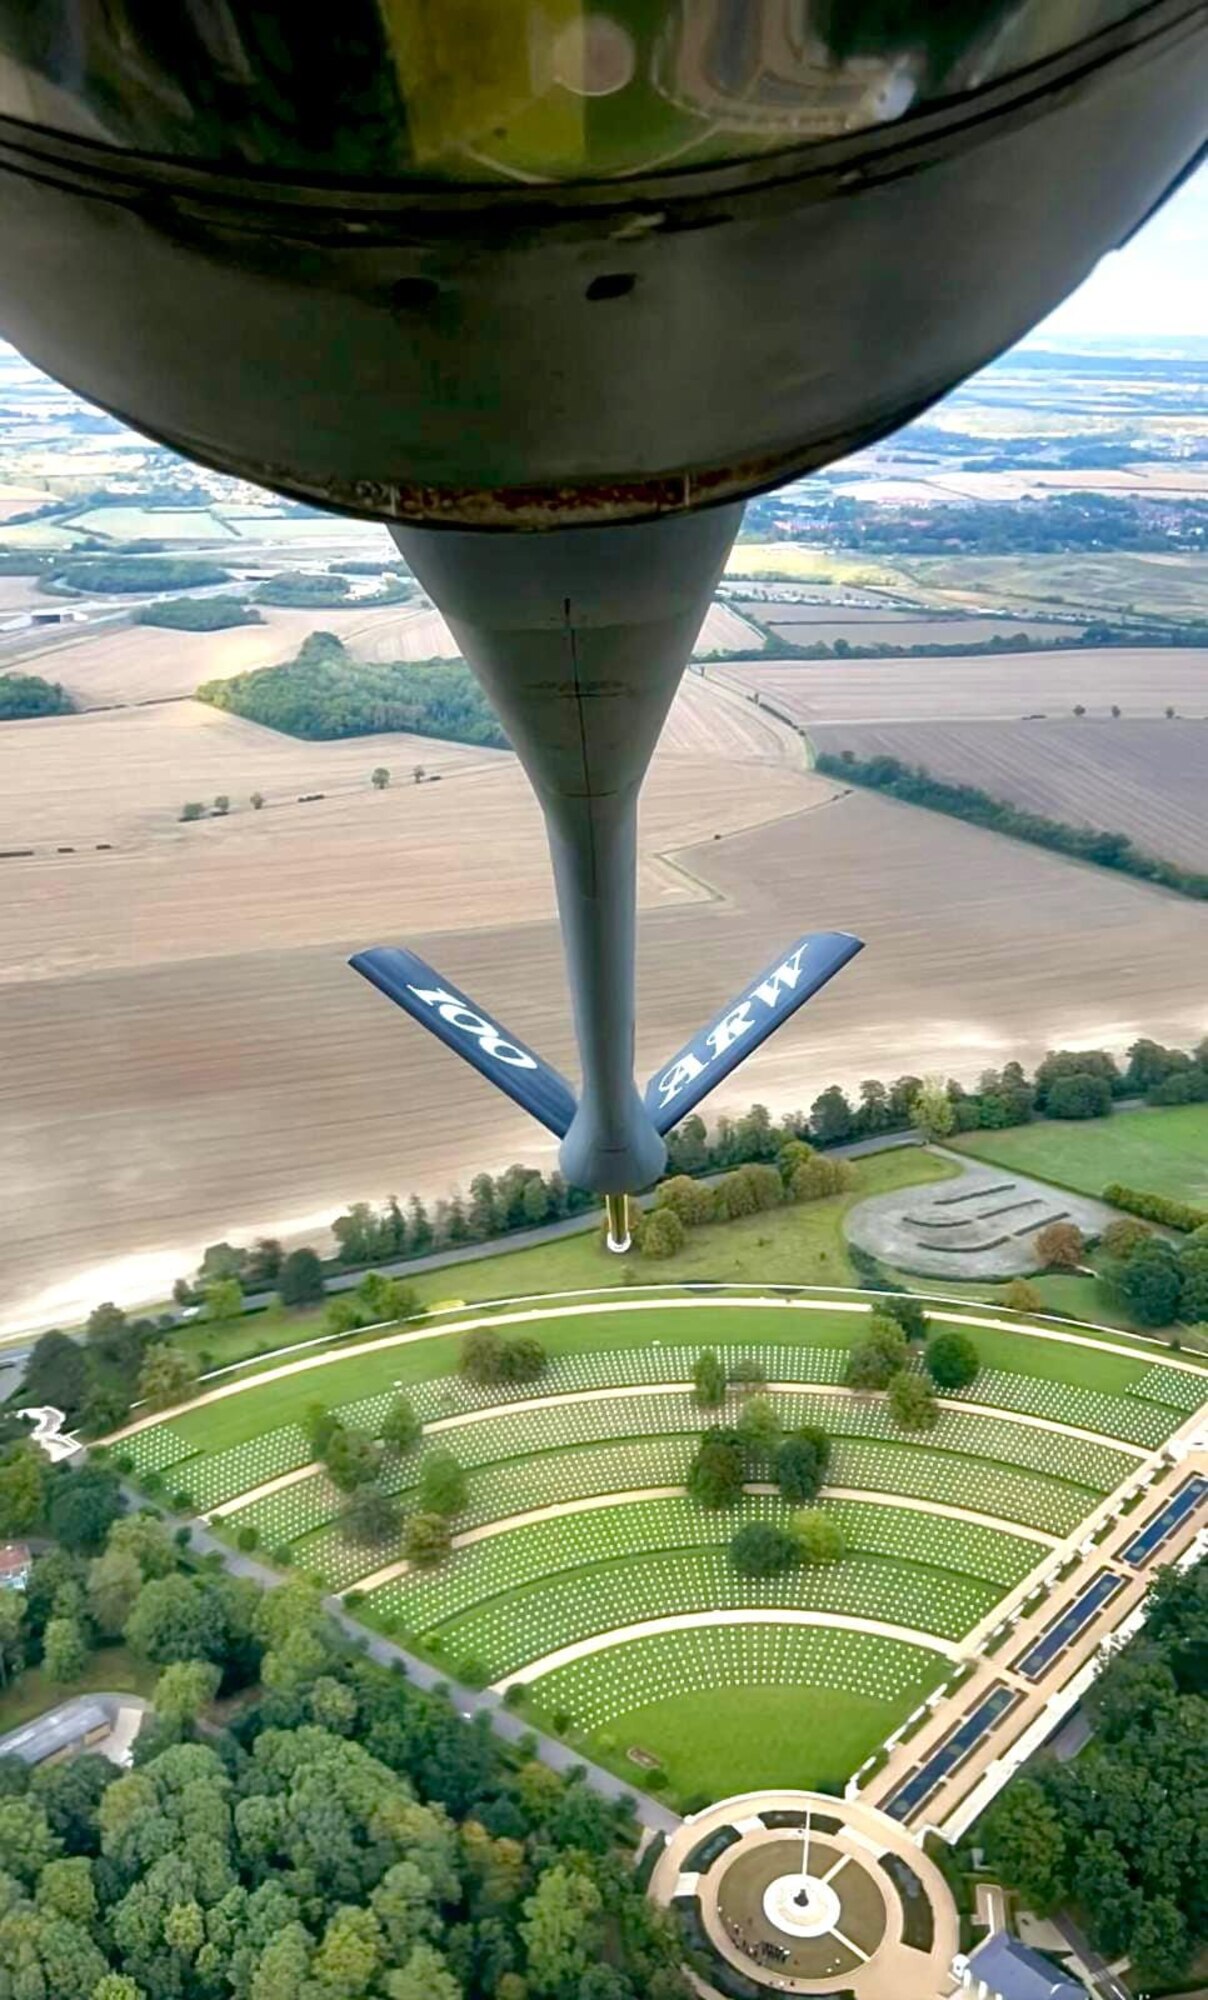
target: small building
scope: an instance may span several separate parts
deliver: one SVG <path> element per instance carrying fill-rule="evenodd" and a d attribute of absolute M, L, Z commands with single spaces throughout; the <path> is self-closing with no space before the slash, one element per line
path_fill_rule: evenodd
<path fill-rule="evenodd" d="M 18 1758 L 31 1767 L 61 1760 L 99 1746 L 111 1735 L 114 1716 L 98 1701 L 78 1698 L 66 1703 L 0 1738 L 0 1756 Z"/>
<path fill-rule="evenodd" d="M 1050 1959 L 1001 1930 L 992 1935 L 966 1959 L 958 1960 L 955 1969 L 960 1980 L 959 1993 L 971 1995 L 973 2000 L 1087 2000 L 1087 1988 Z"/>
<path fill-rule="evenodd" d="M 23 1543 L 9 1543 L 0 1546 L 0 1589 L 24 1592 L 28 1587 L 32 1558 L 30 1548 Z"/>

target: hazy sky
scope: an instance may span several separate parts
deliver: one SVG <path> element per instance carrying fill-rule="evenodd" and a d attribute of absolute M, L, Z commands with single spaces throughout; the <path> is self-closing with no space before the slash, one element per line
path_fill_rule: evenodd
<path fill-rule="evenodd" d="M 1203 167 L 1123 250 L 1104 258 L 1087 282 L 1046 321 L 1044 330 L 1082 335 L 1197 334 L 1208 337 L 1208 169 Z"/>

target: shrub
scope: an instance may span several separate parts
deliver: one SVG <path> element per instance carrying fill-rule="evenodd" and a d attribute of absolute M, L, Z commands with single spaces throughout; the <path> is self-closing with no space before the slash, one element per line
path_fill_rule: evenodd
<path fill-rule="evenodd" d="M 730 1371 L 729 1378 L 731 1385 L 744 1391 L 762 1390 L 766 1387 L 767 1375 L 763 1364 L 752 1357 L 744 1357 L 736 1361 Z"/>
<path fill-rule="evenodd" d="M 693 1368 L 693 1397 L 698 1406 L 704 1408 L 718 1407 L 724 1400 L 726 1389 L 726 1376 L 724 1366 L 714 1350 L 704 1350 L 697 1358 Z"/>
<path fill-rule="evenodd" d="M 406 1557 L 420 1567 L 435 1567 L 448 1556 L 451 1546 L 451 1535 L 448 1523 L 441 1514 L 419 1512 L 410 1516 L 406 1524 L 404 1550 Z M 430 1643 L 430 1650 L 436 1650 L 435 1641 Z"/>
<path fill-rule="evenodd" d="M 907 1339 L 898 1322 L 877 1311 L 869 1317 L 865 1334 L 850 1349 L 844 1380 L 848 1386 L 865 1389 L 881 1389 L 887 1387 L 892 1377 L 904 1367 L 907 1357 Z"/>
<path fill-rule="evenodd" d="M 1043 1303 L 1040 1293 L 1034 1285 L 1022 1278 L 1014 1278 L 1008 1282 L 1003 1291 L 1001 1303 L 1009 1309 L 1021 1313 L 1034 1313 L 1042 1309 Z"/>
<path fill-rule="evenodd" d="M 894 1376 L 888 1386 L 888 1401 L 894 1419 L 904 1430 L 925 1431 L 935 1427 L 939 1414 L 932 1389 L 924 1377 L 904 1369 Z"/>
<path fill-rule="evenodd" d="M 352 1493 L 339 1515 L 339 1530 L 349 1540 L 364 1547 L 374 1547 L 393 1540 L 399 1531 L 400 1517 L 397 1502 L 375 1484 L 364 1484 Z"/>
<path fill-rule="evenodd" d="M 685 1229 L 677 1213 L 669 1208 L 657 1208 L 647 1215 L 642 1233 L 641 1250 L 643 1255 L 658 1259 L 668 1259 L 675 1255 L 683 1248 L 685 1240 Z"/>
<path fill-rule="evenodd" d="M 735 1533 L 730 1544 L 730 1558 L 735 1569 L 747 1576 L 766 1576 L 776 1574 L 796 1565 L 801 1558 L 799 1546 L 792 1534 L 769 1523 L 755 1521 L 746 1524 Z"/>
<path fill-rule="evenodd" d="M 846 1544 L 842 1528 L 834 1517 L 817 1508 L 806 1510 L 796 1516 L 793 1525 L 793 1534 L 797 1547 L 799 1560 L 811 1567 L 841 1560 L 845 1552 Z"/>
<path fill-rule="evenodd" d="M 114 1457 L 113 1464 L 116 1471 L 123 1476 L 127 1476 L 135 1470 L 135 1460 L 129 1452 L 122 1452 Z"/>
<path fill-rule="evenodd" d="M 510 1709 L 517 1709 L 523 1706 L 527 1692 L 525 1684 L 520 1681 L 512 1681 L 507 1686 L 502 1697 L 504 1705 Z"/>
<path fill-rule="evenodd" d="M 1153 1192 L 1135 1189 L 1117 1182 L 1111 1182 L 1103 1189 L 1103 1199 L 1113 1205 L 1145 1219 L 1181 1232 L 1191 1232 L 1208 1223 L 1208 1210 Z"/>
<path fill-rule="evenodd" d="M 705 1433 L 689 1468 L 686 1483 L 687 1493 L 700 1504 L 710 1508 L 718 1508 L 736 1503 L 742 1491 L 745 1471 L 745 1457 L 742 1439 L 735 1433 L 714 1429 Z"/>
<path fill-rule="evenodd" d="M 894 1319 L 901 1328 L 908 1342 L 920 1341 L 926 1338 L 928 1327 L 928 1318 L 920 1301 L 912 1295 L 888 1296 L 877 1308 L 877 1317 Z"/>
<path fill-rule="evenodd" d="M 958 1389 L 966 1387 L 973 1382 L 979 1371 L 980 1363 L 977 1348 L 968 1336 L 955 1330 L 938 1333 L 928 1341 L 924 1356 L 924 1363 L 933 1382 L 941 1389 Z"/>
<path fill-rule="evenodd" d="M 823 1483 L 830 1454 L 830 1440 L 823 1432 L 813 1427 L 805 1427 L 783 1439 L 776 1453 L 775 1474 L 782 1498 L 793 1504 L 814 1500 Z"/>
<path fill-rule="evenodd" d="M 1074 1223 L 1064 1220 L 1055 1220 L 1041 1229 L 1034 1239 L 1035 1252 L 1040 1262 L 1047 1267 L 1063 1270 L 1074 1270 L 1082 1263 L 1087 1245 L 1081 1231 Z"/>
<path fill-rule="evenodd" d="M 173 1510 L 178 1513 L 193 1514 L 196 1510 L 196 1504 L 193 1495 L 184 1489 L 173 1494 L 171 1503 Z"/>
<path fill-rule="evenodd" d="M 1142 1221 L 1128 1217 L 1119 1217 L 1110 1222 L 1104 1230 L 1101 1241 L 1102 1249 L 1110 1256 L 1125 1259 L 1131 1256 L 1140 1244 L 1153 1235 L 1152 1229 Z"/>
<path fill-rule="evenodd" d="M 794 1166 L 788 1182 L 789 1197 L 794 1201 L 806 1203 L 833 1196 L 846 1191 L 854 1184 L 855 1174 L 853 1166 L 843 1158 L 815 1155 Z"/>
<path fill-rule="evenodd" d="M 674 1212 L 685 1228 L 695 1227 L 715 1219 L 717 1207 L 713 1189 L 685 1175 L 677 1175 L 665 1180 L 656 1190 L 653 1200 L 654 1210 L 666 1208 Z"/>
<path fill-rule="evenodd" d="M 250 1552 L 257 1547 L 259 1540 L 259 1531 L 253 1523 L 247 1523 L 238 1530 L 236 1539 L 238 1548 L 245 1552 Z"/>
<path fill-rule="evenodd" d="M 288 1544 L 281 1544 L 272 1550 L 270 1559 L 277 1567 L 291 1567 L 294 1559 L 292 1547 Z"/>

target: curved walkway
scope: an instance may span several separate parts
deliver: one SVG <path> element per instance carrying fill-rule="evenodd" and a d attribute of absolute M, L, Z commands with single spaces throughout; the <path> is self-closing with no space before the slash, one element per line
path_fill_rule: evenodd
<path fill-rule="evenodd" d="M 549 1408 L 667 1395 L 682 1395 L 692 1386 L 687 1375 L 680 1381 L 601 1388 L 517 1399 L 431 1421 L 423 1426 L 424 1436 L 441 1434 L 513 1413 L 521 1414 Z M 1141 1461 L 1151 1456 L 1149 1449 L 1085 1428 L 1027 1413 L 960 1399 L 936 1397 L 940 1410 L 984 1416 L 1118 1450 Z M 828 1383 L 771 1382 L 765 1386 L 769 1394 L 807 1394 L 852 1401 L 880 1393 Z M 919 1434 L 906 1432 L 907 1439 Z M 710 1414 L 702 1411 L 702 1419 Z"/>
<path fill-rule="evenodd" d="M 737 1303 L 748 1309 L 844 1312 L 867 1315 L 875 1310 L 875 1298 L 863 1293 L 858 1299 L 800 1296 L 794 1287 L 794 1296 L 744 1296 L 734 1293 L 655 1299 L 603 1301 L 553 1310 L 492 1313 L 440 1325 L 426 1325 L 373 1341 L 360 1342 L 269 1370 L 253 1373 L 208 1391 L 170 1409 L 148 1413 L 114 1431 L 100 1441 L 109 1446 L 157 1424 L 180 1417 L 245 1390 L 266 1385 L 295 1374 L 329 1366 L 379 1350 L 476 1330 L 614 1312 L 731 1309 Z M 932 1310 L 929 1316 L 946 1324 L 998 1330 L 1119 1354 L 1139 1351 L 1122 1346 L 1119 1339 L 1105 1341 L 983 1314 Z M 1204 1377 L 1208 1391 L 1208 1369 L 1165 1352 L 1163 1365 Z M 926 1306 L 928 1294 L 909 1294 Z"/>
<path fill-rule="evenodd" d="M 519 1528 L 553 1519 L 644 1501 L 685 1497 L 682 1485 L 631 1489 L 617 1493 L 552 1504 L 501 1517 L 456 1535 L 451 1539 L 454 1550 Z M 1012 1524 L 1007 1528 L 999 1518 L 954 1505 L 877 1491 L 823 1485 L 819 1497 L 893 1507 L 981 1526 L 1035 1543 L 1050 1551 L 1060 1546 L 1060 1539 L 1039 1529 Z M 367 1593 L 409 1572 L 411 1563 L 399 1559 L 347 1587 Z M 746 1493 L 771 1496 L 780 1490 L 771 1482 L 746 1482 Z M 286 1484 L 297 1475 L 284 1475 Z"/>
<path fill-rule="evenodd" d="M 629 1625 L 579 1640 L 517 1668 L 491 1685 L 494 1692 L 503 1693 L 511 1683 L 541 1676 L 563 1666 L 626 1642 L 662 1633 L 721 1626 L 746 1625 L 797 1625 L 831 1627 L 870 1634 L 915 1645 L 955 1663 L 963 1658 L 963 1644 L 885 1621 L 853 1615 L 781 1608 L 753 1608 L 670 1615 Z"/>

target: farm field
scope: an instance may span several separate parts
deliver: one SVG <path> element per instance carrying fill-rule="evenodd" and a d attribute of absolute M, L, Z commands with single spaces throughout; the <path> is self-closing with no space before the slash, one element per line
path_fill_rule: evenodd
<path fill-rule="evenodd" d="M 787 602 L 735 600 L 737 609 L 792 641 L 804 645 L 841 641 L 858 654 L 863 646 L 936 644 L 940 645 L 985 644 L 996 638 L 1017 638 L 1021 633 L 1037 642 L 1076 636 L 1079 626 L 1024 618 L 1016 620 L 962 617 L 957 615 L 927 618 L 906 610 L 859 608 L 838 611 L 834 606 Z"/>
<path fill-rule="evenodd" d="M 1198 869 L 1208 869 L 1208 814 L 1205 810 L 1208 728 L 1204 722 L 1104 720 L 1087 718 L 1034 722 L 905 723 L 816 726 L 811 734 L 816 750 L 837 754 L 850 749 L 859 760 L 887 754 L 947 781 L 975 785 L 997 798 L 1057 820 L 1125 833 L 1145 852 Z M 1204 674 L 1204 698 L 1208 701 L 1208 669 Z"/>
<path fill-rule="evenodd" d="M 908 576 L 895 560 L 890 562 L 857 554 L 825 551 L 787 541 L 765 543 L 738 541 L 732 550 L 725 569 L 726 578 L 781 576 L 804 582 L 900 591 L 909 598 L 914 595 Z"/>
<path fill-rule="evenodd" d="M 1164 709 L 1172 704 L 1181 716 L 1199 718 L 1208 716 L 1208 652 L 1194 649 L 1133 650 L 1116 648 L 946 659 L 745 662 L 710 668 L 710 677 L 749 693 L 757 691 L 806 728 L 827 723 L 888 724 L 995 720 L 1018 723 L 1027 717 L 1071 718 L 1074 704 L 1086 706 L 1089 718 L 1107 718 L 1114 702 L 1129 719 L 1164 719 Z"/>
<path fill-rule="evenodd" d="M 951 608 L 1012 609 L 1016 606 L 1042 612 L 1051 605 L 1066 613 L 1098 615 L 1121 610 L 1170 622 L 1181 619 L 1202 621 L 1208 594 L 1208 556 L 1189 554 L 1152 554 L 1117 552 L 1098 554 L 922 557 L 896 558 L 918 600 L 945 603 Z"/>
<path fill-rule="evenodd" d="M 371 612 L 352 606 L 321 611 L 260 607 L 263 622 L 206 634 L 133 624 L 81 630 L 46 643 L 36 635 L 21 635 L 26 642 L 5 662 L 62 682 L 81 708 L 107 708 L 190 698 L 200 684 L 279 663 L 293 656 L 311 630 L 332 630 L 356 651 L 370 658 L 423 658 L 457 653 L 443 621 L 432 611 L 397 605 Z"/>
<path fill-rule="evenodd" d="M 1055 1182 L 1084 1192 L 1099 1193 L 1110 1180 L 1208 1207 L 1208 1106 L 1195 1105 L 1131 1111 L 1081 1125 L 1044 1122 L 1001 1132 L 981 1132 L 965 1135 L 952 1142 L 963 1151 L 1004 1167 L 1040 1174 Z"/>
<path fill-rule="evenodd" d="M 306 1241 L 348 1201 L 416 1190 L 431 1199 L 476 1169 L 551 1160 L 534 1128 L 452 1058 L 440 1056 L 345 970 L 344 954 L 362 944 L 403 939 L 573 1073 L 565 984 L 535 812 L 515 773 L 505 769 L 291 810 L 173 829 L 156 855 L 91 855 L 9 863 L 8 984 L 0 996 L 0 1054 L 6 1080 L 0 1165 L 11 1191 L 3 1231 L 10 1325 L 35 1312 L 76 1317 L 103 1296 L 160 1297 L 208 1242 L 261 1230 Z M 644 810 L 638 1069 L 644 1075 L 794 934 L 830 922 L 854 930 L 871 948 L 713 1100 L 718 1111 L 761 1099 L 778 1112 L 807 1105 L 825 1083 L 940 1069 L 967 1076 L 1011 1057 L 1032 1063 L 1050 1046 L 1128 1042 L 1143 1033 L 1185 1047 L 1204 1033 L 1208 911 L 1118 877 L 1084 871 L 1054 856 L 869 795 L 846 795 L 762 754 L 771 720 L 752 711 L 751 761 L 658 754 Z M 400 852 L 432 855 L 433 881 L 400 866 Z M 716 710 L 726 745 L 747 708 Z M 692 682 L 688 695 L 704 728 L 710 691 Z M 67 722 L 10 725 L 0 744 L 31 728 L 77 728 Z M 504 855 L 511 908 L 503 922 L 498 897 Z M 386 830 L 407 825 L 406 848 Z"/>
<path fill-rule="evenodd" d="M 473 930 L 498 917 L 500 872 L 506 863 L 509 897 L 523 922 L 552 918 L 553 894 L 539 810 L 512 755 L 401 734 L 309 744 L 192 702 L 152 709 L 13 723 L 0 732 L 0 845 L 25 848 L 36 825 L 44 843 L 30 861 L 7 863 L 11 923 L 4 979 L 43 977 L 77 971 L 224 956 L 243 945 L 288 949 L 340 940 L 385 942 L 399 931 Z M 693 873 L 666 858 L 671 851 L 828 801 L 839 787 L 784 760 L 761 768 L 758 785 L 740 758 L 744 734 L 762 747 L 769 726 L 736 705 L 722 709 L 725 739 L 738 753 L 724 772 L 715 752 L 676 754 L 674 729 L 646 794 L 639 893 L 645 907 L 702 900 L 707 893 Z M 181 825 L 181 802 L 211 799 L 221 791 L 233 801 L 228 817 Z M 114 843 L 115 854 L 58 854 L 58 844 Z M 707 714 L 716 699 L 694 680 L 683 700 Z M 388 791 L 374 791 L 369 774 L 379 762 L 394 774 Z M 442 782 L 413 783 L 415 767 Z M 253 790 L 268 801 L 261 812 L 250 807 Z"/>
<path fill-rule="evenodd" d="M 372 661 L 458 658 L 460 649 L 438 611 L 422 605 L 393 605 L 374 610 L 352 603 L 320 610 L 260 606 L 262 622 L 206 634 L 126 623 L 67 629 L 52 636 L 28 631 L 8 635 L 3 664 L 61 681 L 81 709 L 190 698 L 202 683 L 278 664 L 292 657 L 312 630 L 333 631 L 354 654 Z M 697 644 L 697 652 L 735 654 L 760 650 L 761 636 L 736 609 L 717 603 L 710 607 Z M 34 578 L 0 578 L 0 609 L 62 608 L 64 600 L 41 593 Z"/>
<path fill-rule="evenodd" d="M 798 1718 L 788 1768 L 799 1785 L 837 1784 L 955 1667 L 968 1634 L 993 1622 L 1003 1598 L 1052 1562 L 1052 1553 L 1208 1396 L 1208 1374 L 1129 1347 L 1070 1343 L 1033 1326 L 967 1325 L 982 1371 L 922 1440 L 897 1431 L 882 1398 L 842 1391 L 845 1355 L 869 1308 L 805 1296 L 785 1306 L 720 1295 L 708 1302 L 665 1294 L 591 1304 L 550 1303 L 509 1322 L 541 1339 L 548 1358 L 540 1381 L 480 1388 L 458 1371 L 459 1342 L 472 1317 L 423 1324 L 233 1382 L 201 1405 L 143 1423 L 109 1449 L 183 1508 L 218 1509 L 219 1532 L 363 1598 L 358 1614 L 473 1684 L 523 1682 L 528 1712 L 594 1756 L 624 1770 L 631 1749 L 665 1764 L 673 1800 L 773 1781 L 769 1758 Z M 833 1444 L 821 1505 L 845 1537 L 841 1561 L 758 1579 L 739 1574 L 726 1552 L 734 1528 L 748 1521 L 787 1527 L 792 1515 L 753 1459 L 736 1509 L 703 1510 L 681 1490 L 692 1448 L 705 1422 L 735 1422 L 742 1395 L 704 1414 L 687 1391 L 693 1362 L 706 1345 L 726 1363 L 758 1361 L 781 1426 L 821 1425 Z M 380 1483 L 410 1510 L 426 1454 L 436 1446 L 451 1452 L 468 1477 L 451 1557 L 432 1570 L 407 1569 L 397 1533 L 368 1549 L 349 1540 L 339 1524 L 344 1498 L 311 1459 L 299 1419 L 316 1400 L 373 1436 L 401 1386 L 425 1428 L 417 1446 L 384 1457 Z M 803 1729 L 834 1699 L 836 1729 Z M 716 1718 L 740 1712 L 745 1720 L 723 1735 Z"/>

